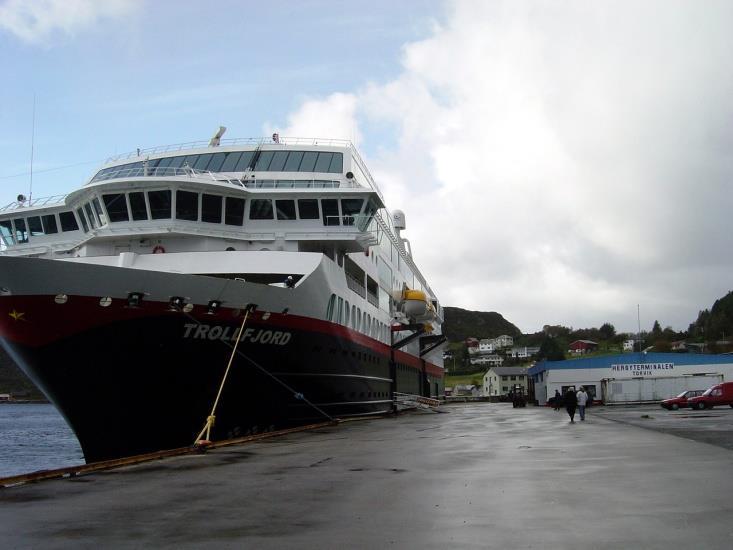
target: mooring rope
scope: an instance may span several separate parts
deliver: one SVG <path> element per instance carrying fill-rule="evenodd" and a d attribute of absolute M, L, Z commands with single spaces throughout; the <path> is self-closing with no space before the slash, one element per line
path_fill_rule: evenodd
<path fill-rule="evenodd" d="M 241 339 L 242 333 L 250 312 L 250 309 L 246 309 L 244 317 L 237 338 L 232 350 L 227 367 L 224 374 L 215 399 L 212 408 L 210 415 L 207 418 L 204 426 L 194 442 L 196 444 L 202 440 L 202 436 L 206 433 L 206 440 L 210 441 L 210 431 L 214 424 L 216 409 L 233 361 L 238 346 Z"/>
<path fill-rule="evenodd" d="M 296 390 L 275 375 L 270 372 L 253 359 L 238 349 L 239 344 L 246 321 L 251 310 L 248 306 L 235 343 L 233 346 L 227 341 L 219 340 L 225 345 L 232 349 L 228 364 L 221 383 L 210 415 L 208 416 L 204 426 L 193 444 L 197 445 L 205 433 L 207 442 L 209 440 L 211 427 L 213 427 L 215 420 L 215 412 L 225 383 L 235 355 L 239 355 L 284 388 L 293 395 L 294 398 L 302 401 L 322 415 L 330 421 L 334 421 L 334 418 L 308 399 L 303 393 Z M 188 313 L 182 312 L 197 325 L 204 324 Z"/>

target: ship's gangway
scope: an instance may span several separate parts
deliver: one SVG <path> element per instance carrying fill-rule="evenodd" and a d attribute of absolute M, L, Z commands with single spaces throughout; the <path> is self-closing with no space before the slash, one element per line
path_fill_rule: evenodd
<path fill-rule="evenodd" d="M 397 410 L 416 409 L 425 409 L 432 410 L 437 412 L 437 408 L 442 404 L 440 400 L 423 396 L 398 392 L 394 392 L 393 397 Z"/>

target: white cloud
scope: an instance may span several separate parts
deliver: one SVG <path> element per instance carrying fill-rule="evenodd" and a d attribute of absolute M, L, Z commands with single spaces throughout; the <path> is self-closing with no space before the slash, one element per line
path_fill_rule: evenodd
<path fill-rule="evenodd" d="M 445 304 L 500 312 L 527 332 L 554 323 L 596 327 L 608 320 L 624 331 L 635 328 L 637 303 L 649 329 L 654 319 L 682 330 L 698 312 L 730 289 L 732 220 L 733 140 L 733 67 L 728 60 L 733 49 L 733 4 L 727 2 L 648 1 L 644 2 L 487 2 L 475 1 L 454 2 L 448 16 L 427 39 L 405 45 L 402 74 L 390 82 L 370 85 L 349 95 L 337 94 L 349 109 L 334 109 L 334 95 L 324 101 L 307 101 L 288 121 L 299 135 L 312 135 L 331 129 L 341 132 L 355 121 L 389 123 L 399 137 L 397 149 L 368 160 L 392 208 L 404 209 L 416 260 Z"/>
<path fill-rule="evenodd" d="M 4 29 L 24 41 L 30 43 L 42 43 L 55 33 L 60 32 L 67 35 L 73 35 L 79 30 L 90 27 L 102 19 L 108 18 L 114 19 L 128 15 L 137 10 L 142 0 L 8 0 L 0 6 L 0 29 Z"/>
<path fill-rule="evenodd" d="M 360 136 L 358 132 L 355 112 L 357 100 L 353 94 L 334 93 L 323 100 L 311 99 L 305 101 L 296 112 L 288 116 L 287 127 L 279 128 L 269 123 L 264 124 L 265 136 L 277 132 L 284 136 L 295 137 L 308 137 L 350 140 L 355 143 L 359 142 Z"/>

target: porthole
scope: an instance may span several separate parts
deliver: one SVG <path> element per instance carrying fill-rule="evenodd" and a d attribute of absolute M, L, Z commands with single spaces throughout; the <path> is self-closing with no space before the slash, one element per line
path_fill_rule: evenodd
<path fill-rule="evenodd" d="M 107 307 L 111 305 L 112 303 L 112 298 L 110 297 L 101 297 L 99 301 L 99 305 L 102 307 Z"/>
<path fill-rule="evenodd" d="M 67 303 L 69 297 L 65 294 L 59 294 L 55 296 L 55 302 L 58 304 L 63 304 Z"/>
<path fill-rule="evenodd" d="M 193 304 L 189 303 L 186 303 L 182 309 L 184 313 L 190 313 L 193 309 L 194 308 Z"/>

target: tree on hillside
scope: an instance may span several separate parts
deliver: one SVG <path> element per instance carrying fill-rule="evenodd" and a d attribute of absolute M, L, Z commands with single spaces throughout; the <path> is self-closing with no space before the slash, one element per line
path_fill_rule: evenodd
<path fill-rule="evenodd" d="M 611 323 L 607 322 L 602 324 L 599 330 L 602 340 L 611 340 L 615 337 L 616 333 L 615 327 Z"/>
<path fill-rule="evenodd" d="M 549 361 L 556 361 L 565 359 L 564 353 L 558 341 L 554 338 L 548 336 L 543 340 L 538 353 L 538 359 L 546 359 Z"/>

